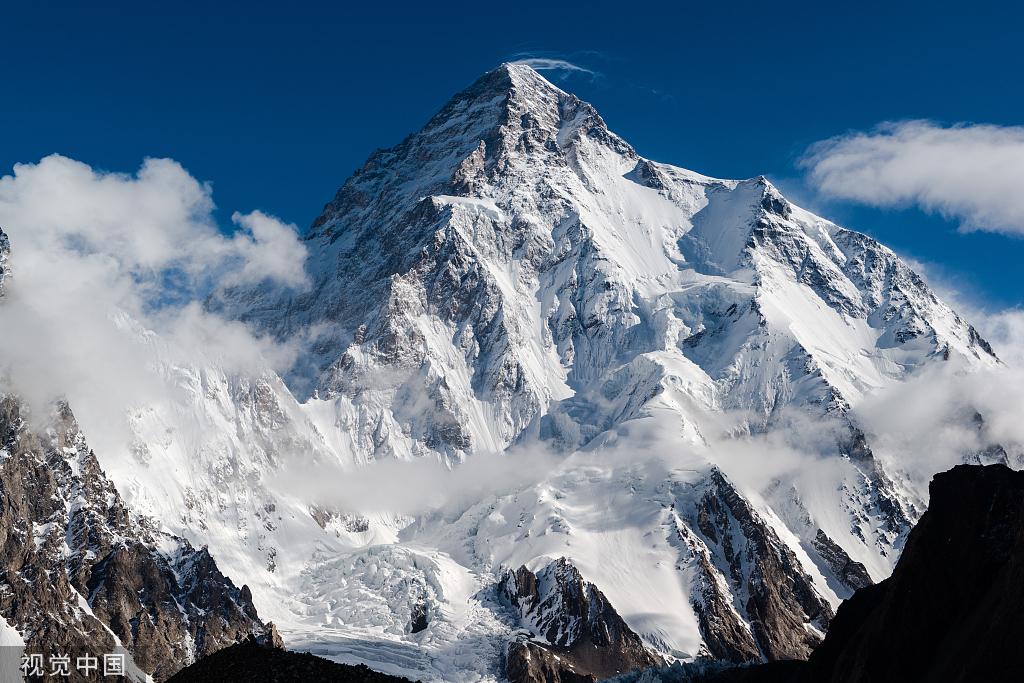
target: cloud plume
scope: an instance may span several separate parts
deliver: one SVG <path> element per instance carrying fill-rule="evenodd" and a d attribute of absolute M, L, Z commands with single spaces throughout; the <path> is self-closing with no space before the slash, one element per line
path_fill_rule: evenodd
<path fill-rule="evenodd" d="M 1019 191 L 1024 178 L 1024 127 L 971 124 L 944 126 L 928 121 L 917 120 L 882 124 L 869 132 L 853 132 L 816 143 L 810 147 L 801 162 L 812 182 L 825 196 L 881 207 L 916 206 L 958 221 L 963 231 L 984 230 L 1017 235 L 1024 234 L 1024 195 Z"/>

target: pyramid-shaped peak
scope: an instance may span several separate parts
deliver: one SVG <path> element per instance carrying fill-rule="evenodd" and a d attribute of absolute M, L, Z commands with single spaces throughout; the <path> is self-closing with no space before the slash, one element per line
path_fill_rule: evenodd
<path fill-rule="evenodd" d="M 527 85 L 549 89 L 560 93 L 564 92 L 541 75 L 540 73 L 527 63 L 522 61 L 515 61 L 513 62 L 506 62 L 500 65 L 497 70 L 506 72 L 514 84 L 521 85 Z"/>
<path fill-rule="evenodd" d="M 554 85 L 525 62 L 505 62 L 478 78 L 474 83 L 454 97 L 452 102 L 463 101 L 467 99 L 490 98 L 507 95 L 509 99 L 530 99 L 538 101 L 555 101 L 572 96 Z"/>
<path fill-rule="evenodd" d="M 593 106 L 558 88 L 525 63 L 506 62 L 482 75 L 468 87 L 455 95 L 419 130 L 394 147 L 375 151 L 363 166 L 342 187 L 311 226 L 310 235 L 340 220 L 343 207 L 359 207 L 400 188 L 404 196 L 417 199 L 434 194 L 460 194 L 473 185 L 469 178 L 498 168 L 505 169 L 512 158 L 538 169 L 547 164 L 565 164 L 563 152 L 583 139 L 605 146 L 635 163 L 637 154 L 625 141 L 612 133 Z"/>
<path fill-rule="evenodd" d="M 590 118 L 593 124 L 607 132 L 606 126 L 594 108 L 577 97 L 558 88 L 527 64 L 520 62 L 506 62 L 485 73 L 468 87 L 455 95 L 414 137 L 444 137 L 451 147 L 453 131 L 458 131 L 460 138 L 471 138 L 472 148 L 476 147 L 480 140 L 486 140 L 489 147 L 495 141 L 494 135 L 511 120 L 520 121 L 525 117 L 555 135 L 565 121 L 581 115 Z M 504 135 L 516 135 L 517 124 L 504 131 Z M 623 142 L 615 146 L 627 147 Z"/>

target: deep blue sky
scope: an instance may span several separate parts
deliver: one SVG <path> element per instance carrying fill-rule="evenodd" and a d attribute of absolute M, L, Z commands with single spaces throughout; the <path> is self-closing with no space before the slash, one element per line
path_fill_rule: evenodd
<path fill-rule="evenodd" d="M 794 163 L 810 142 L 887 120 L 914 118 L 1014 125 L 1024 124 L 1024 10 L 982 2 L 933 3 L 535 3 L 517 2 L 312 4 L 308 3 L 147 3 L 141 8 L 115 3 L 17 3 L 0 15 L 0 175 L 9 173 L 12 165 L 58 152 L 107 170 L 134 171 L 146 155 L 178 159 L 196 178 L 211 181 L 223 221 L 235 210 L 262 209 L 305 228 L 342 182 L 374 148 L 391 146 L 422 125 L 448 98 L 485 71 L 522 53 L 570 59 L 598 72 L 599 76 L 545 74 L 596 105 L 611 126 L 646 156 L 721 177 L 770 176 L 800 202 L 848 226 L 871 233 L 905 254 L 927 262 L 951 284 L 992 307 L 1024 304 L 1024 240 L 989 234 L 958 234 L 953 223 L 912 210 L 894 212 L 821 202 L 802 186 Z"/>

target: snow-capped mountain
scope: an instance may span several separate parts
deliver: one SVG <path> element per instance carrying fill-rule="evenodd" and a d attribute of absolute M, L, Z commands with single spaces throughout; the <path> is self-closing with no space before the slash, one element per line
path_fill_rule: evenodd
<path fill-rule="evenodd" d="M 703 656 L 739 661 L 805 656 L 820 638 L 842 597 L 890 572 L 925 495 L 876 454 L 852 410 L 865 398 L 936 362 L 984 368 L 999 363 L 987 343 L 888 248 L 790 204 L 766 179 L 719 180 L 645 159 L 609 129 L 594 108 L 520 64 L 505 64 L 454 97 L 424 128 L 393 148 L 377 152 L 345 183 L 305 236 L 312 287 L 302 292 L 268 285 L 220 290 L 207 306 L 300 349 L 299 361 L 287 376 L 235 377 L 208 359 L 171 363 L 161 341 L 125 322 L 125 331 L 149 346 L 169 391 L 167 400 L 132 411 L 132 441 L 100 460 L 129 503 L 194 543 L 205 543 L 226 574 L 250 587 L 259 613 L 277 624 L 289 645 L 422 680 L 491 680 L 512 671 L 516 652 L 558 652 L 577 643 L 552 641 L 549 624 L 567 624 L 567 612 L 598 604 L 617 634 L 604 645 L 638 663 Z M 452 470 L 515 457 L 530 465 L 524 476 L 486 482 L 477 500 L 458 498 L 420 510 L 352 502 L 346 482 L 375 471 L 420 473 L 426 461 Z M 527 583 L 545 584 L 530 605 L 509 600 L 509 571 Z M 596 672 L 607 651 L 574 665 L 580 675 Z M 804 467 L 782 465 L 800 447 L 813 452 Z M 570 587 L 548 601 L 553 575 Z"/>
<path fill-rule="evenodd" d="M 422 129 L 394 148 L 375 153 L 339 191 L 306 235 L 314 287 L 304 295 L 266 289 L 224 291 L 211 304 L 283 339 L 304 339 L 304 356 L 287 382 L 315 409 L 324 438 L 343 438 L 346 462 L 435 457 L 451 463 L 518 444 L 545 442 L 567 455 L 533 487 L 475 505 L 453 519 L 419 519 L 396 535 L 444 552 L 487 582 L 495 571 L 565 555 L 599 586 L 655 652 L 680 658 L 704 652 L 732 659 L 799 656 L 817 639 L 838 601 L 860 585 L 888 574 L 907 531 L 921 509 L 920 493 L 898 483 L 876 458 L 850 411 L 861 399 L 931 363 L 955 360 L 971 367 L 997 364 L 991 348 L 890 249 L 790 204 L 765 178 L 726 182 L 644 159 L 608 128 L 593 107 L 556 88 L 524 65 L 503 65 L 458 95 Z M 767 432 L 798 420 L 823 424 L 821 475 L 761 482 L 756 491 L 738 489 L 719 435 Z"/>

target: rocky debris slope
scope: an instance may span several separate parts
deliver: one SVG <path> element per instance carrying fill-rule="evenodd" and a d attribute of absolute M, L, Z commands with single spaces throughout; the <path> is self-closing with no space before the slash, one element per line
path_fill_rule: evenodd
<path fill-rule="evenodd" d="M 125 647 L 138 668 L 161 681 L 198 658 L 252 635 L 273 641 L 277 633 L 259 620 L 247 587 L 238 588 L 220 572 L 210 554 L 156 528 L 149 520 L 133 516 L 101 469 L 66 403 L 59 405 L 43 427 L 34 427 L 39 416 L 30 416 L 16 397 L 3 395 L 0 404 L 0 616 L 19 633 L 29 651 L 50 654 L 63 652 L 103 654 Z"/>
<path fill-rule="evenodd" d="M 252 639 L 227 647 L 201 659 L 174 675 L 167 683 L 251 683 L 255 681 L 266 683 L 407 683 L 409 679 L 383 674 L 372 670 L 364 665 L 351 665 L 339 664 L 308 653 L 299 653 L 265 646 Z"/>
<path fill-rule="evenodd" d="M 599 680 L 625 671 L 657 665 L 662 660 L 648 650 L 596 587 L 582 578 L 578 570 L 564 558 L 560 558 L 535 573 L 524 567 L 508 572 L 499 585 L 499 592 L 529 636 L 516 638 L 509 644 L 505 667 L 507 678 L 514 683 L 570 683 Z"/>

